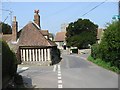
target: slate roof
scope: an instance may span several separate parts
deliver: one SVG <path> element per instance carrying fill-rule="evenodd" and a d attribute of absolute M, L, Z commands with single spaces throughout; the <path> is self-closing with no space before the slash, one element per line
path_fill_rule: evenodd
<path fill-rule="evenodd" d="M 37 46 L 41 46 L 45 47 L 46 45 L 46 47 L 51 46 L 56 46 L 55 43 L 54 45 L 52 41 L 52 43 L 43 36 L 42 34 L 43 30 L 41 33 L 41 30 L 35 26 L 36 25 L 32 22 L 30 22 L 24 27 L 23 28 L 20 35 L 19 40 L 19 44 L 18 42 L 19 46 L 35 46 L 33 47 Z"/>
<path fill-rule="evenodd" d="M 58 32 L 55 37 L 55 41 L 65 41 L 65 36 L 66 32 Z"/>

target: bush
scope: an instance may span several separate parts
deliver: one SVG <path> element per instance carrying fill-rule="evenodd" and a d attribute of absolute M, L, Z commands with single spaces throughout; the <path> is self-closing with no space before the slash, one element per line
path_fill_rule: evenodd
<path fill-rule="evenodd" d="M 52 47 L 51 53 L 51 57 L 52 61 L 51 65 L 53 65 L 59 63 L 61 60 L 61 56 L 60 58 L 61 54 L 60 50 L 56 47 L 54 47 L 53 49 Z"/>
<path fill-rule="evenodd" d="M 14 78 L 14 80 L 15 84 L 19 85 L 23 85 L 23 79 L 21 75 L 17 74 L 16 74 Z"/>
<path fill-rule="evenodd" d="M 9 47 L 5 41 L 0 40 L 0 41 L 2 44 L 2 77 L 3 81 L 2 79 L 4 85 L 4 82 L 8 82 L 6 81 L 11 78 L 16 74 L 17 68 L 17 61 L 15 53 L 12 52 Z"/>
<path fill-rule="evenodd" d="M 99 52 L 99 45 L 98 44 L 94 44 L 93 46 L 92 44 L 91 51 L 91 55 L 94 59 L 98 58 L 100 53 Z"/>
<path fill-rule="evenodd" d="M 113 23 L 108 25 L 107 29 L 105 30 L 104 35 L 102 39 L 100 44 L 99 45 L 97 44 L 93 45 L 91 51 L 91 55 L 94 59 L 99 58 L 105 61 L 106 62 L 110 62 L 112 66 L 114 66 L 120 69 L 120 35 L 119 37 L 120 33 L 120 27 L 117 26 L 120 25 L 120 22 L 113 22 Z"/>

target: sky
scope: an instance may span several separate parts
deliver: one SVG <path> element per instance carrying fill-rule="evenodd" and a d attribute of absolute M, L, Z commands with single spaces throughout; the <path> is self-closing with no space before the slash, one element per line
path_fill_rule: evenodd
<path fill-rule="evenodd" d="M 33 21 L 34 17 L 34 11 L 35 9 L 39 9 L 40 13 L 39 11 L 40 17 L 40 21 L 41 29 L 45 30 L 49 30 L 50 33 L 56 34 L 56 33 L 61 31 L 61 24 L 66 23 L 74 22 L 80 18 L 84 19 L 88 19 L 99 26 L 99 28 L 103 28 L 107 25 L 105 24 L 108 23 L 112 21 L 112 17 L 115 15 L 118 15 L 118 3 L 116 2 L 105 2 L 102 4 L 101 4 L 102 2 L 36 2 L 17 2 L 9 1 L 7 2 L 2 2 L 2 11 L 0 7 L 0 9 L 2 12 L 2 21 L 4 21 L 10 25 L 11 25 L 11 16 L 16 16 L 18 23 L 19 30 L 26 25 L 29 21 Z M 4 10 L 8 10 L 12 11 L 12 15 L 10 15 L 10 12 Z M 95 7 L 97 8 L 91 11 L 90 10 Z M 88 13 L 85 15 L 83 14 Z M 106 0 L 101 0 L 104 1 Z M 96 6 L 99 6 L 97 7 Z"/>

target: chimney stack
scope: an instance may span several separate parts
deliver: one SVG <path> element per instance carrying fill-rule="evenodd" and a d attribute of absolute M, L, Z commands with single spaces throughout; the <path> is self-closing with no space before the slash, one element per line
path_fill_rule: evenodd
<path fill-rule="evenodd" d="M 38 14 L 39 12 L 39 10 L 34 10 L 35 15 L 34 16 L 34 21 L 40 28 L 40 15 Z"/>
<path fill-rule="evenodd" d="M 16 20 L 16 16 L 14 16 L 12 24 L 12 41 L 15 42 L 17 41 L 17 36 L 18 26 L 18 22 Z"/>

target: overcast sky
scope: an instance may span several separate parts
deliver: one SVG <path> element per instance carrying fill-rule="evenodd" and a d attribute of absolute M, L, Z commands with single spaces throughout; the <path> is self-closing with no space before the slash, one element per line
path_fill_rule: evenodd
<path fill-rule="evenodd" d="M 55 34 L 56 32 L 61 31 L 60 28 L 61 28 L 61 24 L 66 23 L 74 22 L 75 21 L 80 18 L 87 19 L 89 19 L 100 27 L 105 27 L 106 23 L 111 22 L 113 16 L 118 14 L 118 3 L 116 2 L 104 2 L 106 3 L 98 2 L 3 2 L 2 5 L 2 9 L 13 11 L 12 16 L 12 17 L 15 16 L 17 17 L 17 20 L 19 24 L 19 29 L 20 29 L 26 25 L 29 21 L 33 21 L 34 15 L 34 11 L 35 9 L 39 9 L 40 11 L 40 20 L 41 28 L 46 30 L 46 29 L 50 31 L 50 32 Z M 11 24 L 11 18 L 9 14 L 9 11 L 2 11 L 2 21 L 6 20 L 5 21 L 5 23 Z M 95 8 L 94 10 L 90 11 L 90 10 L 94 8 Z M 86 13 L 88 13 L 84 16 L 82 16 Z M 102 0 L 104 1 L 106 0 Z M 97 6 L 99 7 L 96 7 Z"/>

